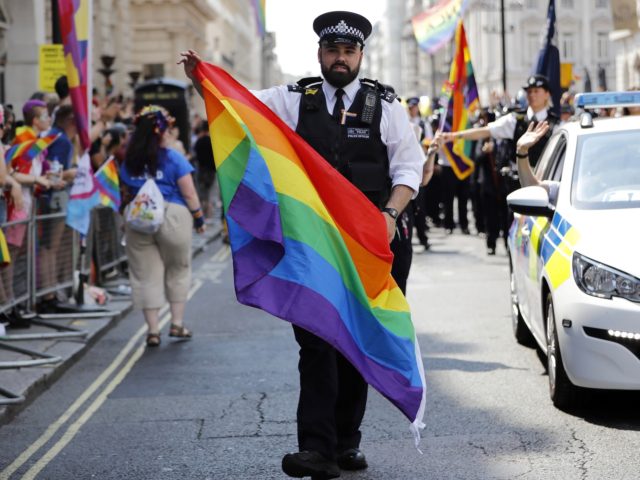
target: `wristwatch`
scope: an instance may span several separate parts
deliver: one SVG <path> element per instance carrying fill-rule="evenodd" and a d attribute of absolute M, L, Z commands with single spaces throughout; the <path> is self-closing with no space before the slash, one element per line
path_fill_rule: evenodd
<path fill-rule="evenodd" d="M 390 207 L 386 207 L 381 210 L 381 211 L 388 214 L 396 221 L 399 214 L 399 212 L 395 209 Z"/>

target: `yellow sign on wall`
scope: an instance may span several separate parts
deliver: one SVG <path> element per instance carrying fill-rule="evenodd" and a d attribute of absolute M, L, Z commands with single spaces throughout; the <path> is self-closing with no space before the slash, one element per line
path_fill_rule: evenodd
<path fill-rule="evenodd" d="M 560 67 L 560 84 L 562 89 L 568 89 L 571 85 L 573 78 L 573 63 L 561 63 Z"/>
<path fill-rule="evenodd" d="M 63 48 L 63 44 L 46 44 L 40 45 L 39 54 L 39 90 L 46 92 L 55 92 L 54 84 L 58 78 L 67 74 L 64 58 Z"/>

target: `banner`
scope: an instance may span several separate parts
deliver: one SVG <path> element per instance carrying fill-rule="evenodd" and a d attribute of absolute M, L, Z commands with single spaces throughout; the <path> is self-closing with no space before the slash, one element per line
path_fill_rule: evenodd
<path fill-rule="evenodd" d="M 257 30 L 260 37 L 264 37 L 266 30 L 266 0 L 249 0 L 251 1 L 255 16 Z"/>
<path fill-rule="evenodd" d="M 547 19 L 547 30 L 544 39 L 544 43 L 538 57 L 536 64 L 534 64 L 533 73 L 545 75 L 549 81 L 550 91 L 553 103 L 552 111 L 559 117 L 560 115 L 560 102 L 562 94 L 560 72 L 560 58 L 559 51 L 556 45 L 557 40 L 555 0 L 549 0 Z"/>
<path fill-rule="evenodd" d="M 90 145 L 89 135 L 90 125 L 90 115 L 89 110 L 91 103 L 89 96 L 91 91 L 90 71 L 89 67 L 91 50 L 90 46 L 91 24 L 91 0 L 58 0 L 60 27 L 63 42 L 65 62 L 70 94 L 82 147 L 87 150 Z"/>
<path fill-rule="evenodd" d="M 415 37 L 421 49 L 429 53 L 433 53 L 449 42 L 453 35 L 459 20 L 463 15 L 469 0 L 440 0 L 439 2 L 425 11 L 413 17 L 412 22 Z"/>
<path fill-rule="evenodd" d="M 442 132 L 455 132 L 471 128 L 470 114 L 479 109 L 479 98 L 470 55 L 462 20 L 460 20 L 456 32 L 456 48 L 450 72 L 449 82 L 444 86 L 449 99 L 446 112 L 443 117 Z M 459 138 L 450 143 L 444 144 L 442 148 L 457 178 L 461 180 L 467 178 L 474 171 L 474 163 L 471 157 L 471 149 L 474 142 Z"/>
<path fill-rule="evenodd" d="M 67 208 L 67 213 L 66 224 L 79 232 L 83 235 L 87 234 L 89 230 L 91 213 L 92 208 L 101 203 L 100 194 L 92 171 L 91 164 L 88 152 L 85 152 L 79 160 L 76 175 L 70 190 L 70 196 Z"/>

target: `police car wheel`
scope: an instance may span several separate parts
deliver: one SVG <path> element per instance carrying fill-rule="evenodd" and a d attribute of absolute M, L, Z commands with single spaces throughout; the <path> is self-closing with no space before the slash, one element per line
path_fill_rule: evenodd
<path fill-rule="evenodd" d="M 515 284 L 515 274 L 510 262 L 510 282 L 511 312 L 513 332 L 517 342 L 521 345 L 532 347 L 534 346 L 534 339 L 521 314 L 519 307 L 517 290 Z"/>
<path fill-rule="evenodd" d="M 558 339 L 553 303 L 550 292 L 547 296 L 546 307 L 547 369 L 549 384 L 550 397 L 555 407 L 565 410 L 575 406 L 577 394 L 577 389 L 571 382 L 568 377 L 564 368 Z"/>

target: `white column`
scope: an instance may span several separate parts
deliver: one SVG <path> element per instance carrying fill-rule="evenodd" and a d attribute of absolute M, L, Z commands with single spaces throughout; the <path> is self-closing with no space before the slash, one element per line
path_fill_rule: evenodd
<path fill-rule="evenodd" d="M 45 42 L 45 24 L 44 17 L 45 9 L 44 0 L 24 0 L 7 2 L 6 6 L 12 23 L 7 31 L 7 63 L 5 69 L 5 79 L 6 103 L 13 104 L 17 117 L 22 118 L 21 107 L 38 88 L 38 65 L 39 45 Z"/>

